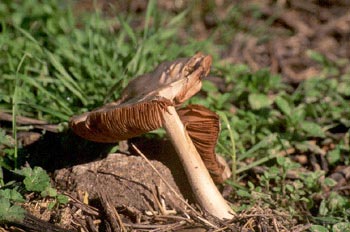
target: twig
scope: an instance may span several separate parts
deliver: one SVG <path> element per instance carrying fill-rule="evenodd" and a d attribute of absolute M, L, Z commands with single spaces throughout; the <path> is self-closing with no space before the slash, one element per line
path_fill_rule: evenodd
<path fill-rule="evenodd" d="M 191 223 L 194 221 L 192 220 L 191 220 L 188 218 L 180 216 L 170 215 L 157 215 L 155 219 L 165 219 L 169 220 L 168 219 L 180 221 L 186 221 L 187 223 Z"/>
<path fill-rule="evenodd" d="M 64 195 L 68 196 L 70 199 L 70 204 L 72 204 L 76 207 L 80 209 L 86 213 L 87 213 L 94 216 L 99 216 L 100 214 L 99 210 L 96 208 L 89 205 L 85 204 L 76 198 L 74 197 L 70 194 L 66 192 L 64 192 Z"/>
<path fill-rule="evenodd" d="M 177 225 L 181 224 L 181 225 L 185 224 L 185 221 L 181 221 L 179 222 L 178 222 L 170 224 L 161 225 L 141 224 L 131 224 L 125 223 L 125 226 L 134 228 L 135 229 L 160 229 L 160 228 L 162 229 L 171 227 L 175 225 L 177 226 Z"/>
<path fill-rule="evenodd" d="M 7 224 L 16 226 L 17 227 L 24 229 L 26 231 L 37 231 L 56 232 L 69 232 L 69 230 L 67 230 L 58 226 L 42 220 L 29 213 L 26 213 L 25 216 L 24 220 L 21 222 L 16 222 L 18 221 L 12 222 L 8 222 Z"/>
<path fill-rule="evenodd" d="M 113 211 L 116 217 L 123 232 L 126 232 L 127 231 L 122 220 L 121 219 L 119 214 L 115 208 L 116 207 L 112 207 L 112 211 Z"/>
<path fill-rule="evenodd" d="M 45 121 L 35 119 L 27 117 L 21 116 L 16 116 L 16 123 L 18 124 L 27 125 L 31 125 L 35 128 L 46 130 L 51 132 L 58 133 L 59 131 L 59 125 L 51 124 L 50 124 Z M 12 116 L 13 115 L 4 112 L 0 112 L 0 120 L 12 122 L 13 121 Z"/>
<path fill-rule="evenodd" d="M 181 201 L 189 208 L 197 214 L 199 213 L 186 201 L 177 193 L 177 191 L 172 188 L 172 187 L 166 180 L 159 172 L 154 166 L 140 150 L 133 144 L 131 144 L 132 146 L 136 151 L 150 166 L 156 173 L 160 178 L 166 185 L 175 195 L 180 201 Z"/>
<path fill-rule="evenodd" d="M 159 209 L 161 214 L 163 215 L 167 215 L 166 209 L 164 209 L 157 196 L 154 189 L 152 187 L 152 189 L 151 193 L 153 197 L 155 202 Z"/>
<path fill-rule="evenodd" d="M 184 203 L 188 208 L 192 210 L 192 211 L 199 220 L 212 227 L 216 229 L 218 228 L 218 227 L 212 224 L 212 223 L 205 219 L 201 217 L 199 213 L 187 202 L 179 195 L 165 179 L 154 166 L 140 150 L 133 144 L 130 145 L 136 150 L 136 151 L 150 166 L 156 173 L 166 185 L 175 195 L 178 199 Z"/>
<path fill-rule="evenodd" d="M 90 217 L 92 216 L 87 216 L 86 220 L 88 228 L 90 232 L 98 232 L 98 231 L 94 223 L 92 218 Z"/>
<path fill-rule="evenodd" d="M 296 226 L 299 228 L 293 229 L 293 227 L 291 231 L 294 232 L 300 232 L 308 230 L 311 226 L 311 224 L 305 224 L 307 225 L 298 226 L 300 225 Z"/>
<path fill-rule="evenodd" d="M 218 229 L 213 231 L 214 232 L 218 232 L 225 231 L 229 228 L 226 226 L 223 227 Z"/>
<path fill-rule="evenodd" d="M 73 220 L 71 220 L 72 224 L 73 224 L 78 227 L 79 227 L 79 230 L 76 231 L 88 231 L 88 229 L 87 225 L 85 225 L 84 221 L 86 221 L 74 214 L 72 216 Z M 39 231 L 43 231 L 42 229 Z"/>
<path fill-rule="evenodd" d="M 273 218 L 272 220 L 274 228 L 276 232 L 280 232 L 279 231 L 277 223 L 276 218 Z"/>
<path fill-rule="evenodd" d="M 118 213 L 116 213 L 116 211 L 114 207 L 109 203 L 109 201 L 108 197 L 102 189 L 99 189 L 97 190 L 99 198 L 107 217 L 107 219 L 110 224 L 113 231 L 120 231 L 125 232 L 127 231 L 123 225 Z M 118 224 L 119 222 L 119 226 Z"/>

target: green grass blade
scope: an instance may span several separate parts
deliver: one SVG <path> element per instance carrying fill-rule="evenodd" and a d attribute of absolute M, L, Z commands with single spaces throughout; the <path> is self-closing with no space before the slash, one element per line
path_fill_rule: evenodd
<path fill-rule="evenodd" d="M 51 99 L 52 99 L 58 103 L 62 108 L 62 111 L 64 111 L 68 114 L 72 116 L 73 112 L 63 99 L 59 96 L 48 91 L 42 86 L 40 85 L 38 81 L 34 79 L 24 75 L 20 75 L 21 79 L 27 84 L 36 88 L 40 91 L 46 95 Z"/>
<path fill-rule="evenodd" d="M 277 134 L 272 134 L 266 137 L 262 140 L 256 144 L 254 146 L 244 153 L 240 155 L 238 159 L 239 161 L 254 156 L 254 152 L 256 152 L 261 149 L 264 148 L 269 147 L 267 146 L 272 145 L 272 144 L 275 140 L 276 142 Z"/>
<path fill-rule="evenodd" d="M 20 97 L 20 90 L 19 90 L 21 82 L 20 83 L 19 76 L 19 72 L 24 62 L 24 61 L 28 55 L 26 52 L 22 57 L 17 67 L 16 72 L 16 76 L 15 85 L 12 102 L 12 129 L 13 137 L 15 142 L 14 151 L 14 158 L 13 156 L 14 162 L 14 166 L 16 169 L 18 165 L 17 161 L 18 157 L 18 149 L 17 130 L 17 122 L 18 108 L 18 104 Z"/>
<path fill-rule="evenodd" d="M 219 112 L 220 117 L 221 117 L 225 124 L 229 132 L 229 135 L 231 143 L 231 153 L 230 151 L 232 162 L 232 168 L 231 166 L 232 172 L 232 181 L 235 182 L 236 182 L 236 177 L 237 173 L 236 171 L 237 167 L 236 164 L 237 166 L 236 160 L 237 162 L 236 153 L 236 148 L 235 141 L 234 137 L 233 130 L 230 125 L 229 121 L 225 113 L 221 112 Z"/>
<path fill-rule="evenodd" d="M 150 0 L 148 3 L 146 12 L 145 23 L 143 38 L 143 40 L 146 40 L 147 37 L 149 32 L 150 22 L 152 14 L 154 14 L 156 5 L 156 1 L 154 0 Z"/>
<path fill-rule="evenodd" d="M 47 113 L 60 119 L 64 121 L 69 121 L 70 117 L 70 116 L 67 115 L 62 113 L 62 112 L 51 109 L 47 107 L 42 106 L 35 104 L 27 103 L 23 103 L 23 105 L 27 105 L 34 109 L 38 111 L 41 111 Z"/>
<path fill-rule="evenodd" d="M 39 47 L 41 51 L 41 47 L 38 41 L 27 31 L 15 25 L 14 26 L 15 28 L 28 39 Z"/>
<path fill-rule="evenodd" d="M 89 103 L 88 102 L 85 96 L 83 96 L 82 91 L 79 86 L 68 73 L 61 63 L 58 60 L 55 56 L 55 55 L 48 51 L 45 53 L 47 54 L 50 61 L 55 68 L 61 75 L 57 75 L 60 80 L 61 80 L 63 85 L 69 89 L 75 96 L 79 98 L 84 105 L 86 105 Z"/>
<path fill-rule="evenodd" d="M 184 20 L 186 15 L 188 14 L 189 10 L 187 9 L 182 12 L 176 15 L 175 17 L 171 18 L 171 19 L 168 24 L 169 27 L 174 26 Z"/>
<path fill-rule="evenodd" d="M 137 38 L 135 33 L 128 23 L 122 18 L 124 17 L 118 16 L 117 17 L 117 18 L 120 23 L 122 27 L 126 33 L 130 38 L 135 46 L 137 45 Z"/>
<path fill-rule="evenodd" d="M 248 170 L 252 168 L 260 165 L 272 159 L 276 158 L 281 154 L 277 153 L 274 149 L 272 152 L 272 153 L 267 156 L 260 159 L 256 161 L 244 166 L 244 167 L 240 168 L 235 172 L 238 174 L 239 174 Z"/>

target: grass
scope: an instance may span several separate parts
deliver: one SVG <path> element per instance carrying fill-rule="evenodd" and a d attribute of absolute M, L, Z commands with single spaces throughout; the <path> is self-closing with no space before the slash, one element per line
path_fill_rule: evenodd
<path fill-rule="evenodd" d="M 349 139 L 350 117 L 350 73 L 340 75 L 340 64 L 330 62 L 321 54 L 309 50 L 310 56 L 324 68 L 322 75 L 306 80 L 295 87 L 283 82 L 280 76 L 271 74 L 267 69 L 253 72 L 245 65 L 222 64 L 217 54 L 224 49 L 229 38 L 233 37 L 238 30 L 250 30 L 238 21 L 243 13 L 239 7 L 230 9 L 230 16 L 221 21 L 210 39 L 200 42 L 190 37 L 180 38 L 179 31 L 188 29 L 186 25 L 191 11 L 175 14 L 158 11 L 154 1 L 150 1 L 144 16 L 144 27 L 135 29 L 131 26 L 136 15 L 115 14 L 119 17 L 104 17 L 99 10 L 76 17 L 71 8 L 52 0 L 44 4 L 34 0 L 19 4 L 14 1 L 4 1 L 0 3 L 0 110 L 14 114 L 47 120 L 51 123 L 64 123 L 73 115 L 87 111 L 118 98 L 122 90 L 131 78 L 149 71 L 162 61 L 192 55 L 198 50 L 214 55 L 213 73 L 221 77 L 227 89 L 223 92 L 211 82 L 204 81 L 202 93 L 191 100 L 192 103 L 200 103 L 220 113 L 223 125 L 217 151 L 225 156 L 232 164 L 235 179 L 228 181 L 236 191 L 231 197 L 237 202 L 236 211 L 240 211 L 258 204 L 286 210 L 302 222 L 311 221 L 318 228 L 330 229 L 350 223 L 349 198 L 337 192 L 324 195 L 324 189 L 331 188 L 335 184 L 325 171 L 301 172 L 301 165 L 294 160 L 296 154 L 326 158 L 332 170 L 338 166 L 350 164 L 350 143 Z M 5 128 L 0 128 L 0 144 L 7 145 L 0 158 L 0 168 L 12 170 L 16 168 L 20 144 L 11 144 L 5 134 Z M 262 173 L 250 176 L 252 169 L 259 166 L 266 167 Z M 12 134 L 15 142 L 18 129 L 14 116 Z M 225 32 L 221 41 L 213 42 L 218 32 Z M 288 178 L 290 171 L 300 175 L 294 180 Z M 232 22 L 240 24 L 234 29 L 227 30 Z M 289 149 L 294 149 L 293 156 L 288 156 Z M 0 175 L 1 186 L 6 185 Z M 326 146 L 333 148 L 324 152 Z M 12 206 L 4 203 L 10 211 Z"/>

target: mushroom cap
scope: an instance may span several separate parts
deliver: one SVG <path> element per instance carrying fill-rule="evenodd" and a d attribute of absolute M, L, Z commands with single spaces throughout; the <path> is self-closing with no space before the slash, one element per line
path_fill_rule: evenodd
<path fill-rule="evenodd" d="M 216 183 L 223 183 L 231 174 L 229 169 L 224 160 L 219 160 L 215 152 L 215 146 L 216 146 L 220 130 L 220 123 L 219 116 L 205 107 L 200 105 L 189 105 L 185 107 L 177 110 L 178 114 L 188 133 L 203 161 L 211 176 Z"/>
<path fill-rule="evenodd" d="M 134 137 L 161 127 L 162 125 L 161 115 L 168 105 L 173 105 L 168 99 L 160 98 L 152 100 L 130 104 L 117 105 L 109 104 L 104 106 L 95 111 L 90 112 L 77 116 L 72 117 L 70 121 L 70 126 L 75 133 L 86 139 L 97 142 L 112 143 Z"/>
<path fill-rule="evenodd" d="M 190 58 L 181 58 L 171 62 L 167 61 L 160 64 L 153 72 L 142 75 L 130 81 L 128 85 L 124 90 L 121 97 L 121 101 L 124 102 L 136 97 L 137 98 L 148 95 L 151 93 L 163 90 L 161 94 L 164 98 L 165 97 L 172 100 L 175 105 L 181 104 L 199 91 L 202 86 L 201 79 L 209 74 L 212 61 L 212 57 L 203 54 L 199 52 Z M 175 95 L 169 96 L 164 96 L 169 90 L 169 85 L 173 85 L 179 81 L 184 83 L 183 84 L 181 91 L 176 91 Z"/>
<path fill-rule="evenodd" d="M 90 112 L 77 116 L 72 117 L 69 124 L 73 131 L 80 136 L 91 141 L 111 143 L 140 135 L 156 129 L 162 127 L 162 115 L 168 106 L 181 104 L 199 91 L 202 85 L 201 79 L 209 73 L 212 60 L 210 56 L 206 56 L 200 53 L 198 53 L 190 58 L 183 58 L 170 62 L 165 62 L 161 64 L 152 72 L 138 77 L 132 80 L 122 93 L 121 99 L 116 102 L 110 103 Z"/>

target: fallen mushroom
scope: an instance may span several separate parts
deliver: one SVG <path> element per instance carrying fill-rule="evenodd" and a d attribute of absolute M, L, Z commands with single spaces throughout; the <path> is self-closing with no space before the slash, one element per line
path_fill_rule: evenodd
<path fill-rule="evenodd" d="M 190 58 L 177 60 L 173 62 L 166 62 L 162 64 L 153 72 L 139 77 L 131 81 L 124 91 L 120 100 L 114 103 L 108 104 L 100 108 L 82 115 L 73 117 L 69 123 L 74 132 L 83 137 L 90 140 L 100 142 L 114 142 L 134 137 L 161 127 L 164 128 L 176 151 L 183 166 L 196 199 L 203 209 L 209 213 L 221 219 L 228 219 L 232 218 L 234 213 L 230 207 L 221 195 L 210 176 L 197 150 L 187 132 L 176 111 L 175 106 L 181 104 L 199 91 L 202 85 L 201 79 L 209 73 L 212 60 L 210 56 L 206 56 L 198 52 L 196 55 Z"/>

